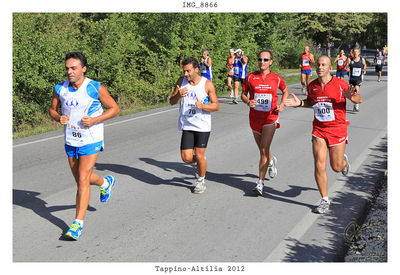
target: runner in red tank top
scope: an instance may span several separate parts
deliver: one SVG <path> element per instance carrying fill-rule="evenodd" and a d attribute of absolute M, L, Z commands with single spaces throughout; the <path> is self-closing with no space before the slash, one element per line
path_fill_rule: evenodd
<path fill-rule="evenodd" d="M 344 70 L 345 64 L 347 60 L 347 58 L 344 52 L 344 50 L 341 50 L 338 56 L 335 58 L 334 63 L 336 63 L 337 61 L 336 77 L 343 79 L 346 74 L 346 71 Z"/>
<path fill-rule="evenodd" d="M 253 135 L 260 152 L 259 171 L 259 179 L 254 190 L 257 194 L 262 196 L 265 176 L 268 170 L 270 178 L 274 178 L 277 174 L 276 164 L 277 160 L 276 156 L 271 157 L 270 147 L 276 128 L 280 128 L 279 119 L 279 112 L 283 112 L 284 108 L 283 99 L 287 98 L 289 93 L 283 80 L 280 76 L 270 71 L 270 67 L 273 62 L 273 54 L 268 50 L 264 50 L 259 53 L 258 58 L 259 71 L 253 72 L 247 76 L 243 84 L 243 91 L 241 97 L 242 101 L 250 107 L 249 116 L 250 126 L 253 131 Z M 277 89 L 280 89 L 283 93 L 282 99 L 279 105 L 278 100 Z"/>
<path fill-rule="evenodd" d="M 313 54 L 309 52 L 309 47 L 305 45 L 304 52 L 300 57 L 299 60 L 299 65 L 301 69 L 301 78 L 302 92 L 305 94 L 310 81 L 310 77 L 312 72 L 312 69 L 311 64 L 315 63 Z"/>
<path fill-rule="evenodd" d="M 300 101 L 293 93 L 291 98 L 283 101 L 286 106 L 301 107 L 312 107 L 314 110 L 314 117 L 312 138 L 313 152 L 315 164 L 315 178 L 322 198 L 319 205 L 314 209 L 318 213 L 325 213 L 329 208 L 330 202 L 328 196 L 328 180 L 326 170 L 327 154 L 329 153 L 331 168 L 336 172 L 342 172 L 343 175 L 347 175 L 350 169 L 347 155 L 344 154 L 347 141 L 346 99 L 348 99 L 354 103 L 361 103 L 362 99 L 353 86 L 340 79 L 330 75 L 330 71 L 332 68 L 330 58 L 326 56 L 321 56 L 317 62 L 317 71 L 318 79 L 314 80 L 309 86 L 307 99 Z"/>

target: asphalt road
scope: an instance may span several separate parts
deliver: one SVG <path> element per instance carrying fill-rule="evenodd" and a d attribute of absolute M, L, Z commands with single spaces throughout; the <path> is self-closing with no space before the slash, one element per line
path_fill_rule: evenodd
<path fill-rule="evenodd" d="M 105 150 L 100 156 L 94 170 L 102 176 L 114 174 L 117 180 L 111 200 L 104 204 L 100 203 L 98 189 L 93 186 L 89 210 L 87 213 L 82 237 L 77 241 L 67 241 L 60 237 L 68 228 L 74 219 L 76 186 L 69 168 L 64 150 L 62 132 L 59 131 L 13 141 L 13 262 L 240 262 L 303 261 L 321 262 L 341 260 L 341 251 L 344 246 L 344 229 L 349 222 L 359 218 L 377 178 L 387 165 L 387 75 L 385 66 L 383 80 L 379 84 L 371 66 L 361 88 L 362 102 L 359 113 L 352 113 L 352 104 L 347 104 L 350 142 L 346 150 L 353 167 L 347 178 L 328 170 L 330 196 L 334 202 L 328 215 L 317 215 L 311 211 L 320 198 L 313 176 L 313 160 L 311 150 L 311 136 L 313 113 L 311 109 L 287 108 L 280 116 L 281 128 L 277 130 L 272 145 L 272 153 L 278 158 L 278 176 L 272 180 L 267 180 L 263 198 L 254 196 L 252 190 L 257 179 L 259 155 L 248 124 L 248 107 L 241 103 L 234 106 L 227 97 L 220 97 L 220 111 L 212 115 L 212 132 L 207 150 L 208 170 L 206 175 L 207 191 L 200 195 L 190 193 L 194 179 L 192 167 L 181 162 L 179 151 L 180 133 L 177 129 L 178 108 L 172 106 L 108 120 L 105 129 Z M 288 85 L 289 90 L 302 98 L 299 83 Z"/>

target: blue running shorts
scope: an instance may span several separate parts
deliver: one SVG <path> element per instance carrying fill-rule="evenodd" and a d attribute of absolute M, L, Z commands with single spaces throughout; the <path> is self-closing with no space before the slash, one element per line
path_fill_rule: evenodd
<path fill-rule="evenodd" d="M 86 156 L 96 154 L 101 151 L 103 151 L 103 141 L 99 142 L 85 145 L 85 146 L 80 147 L 76 147 L 65 144 L 65 150 L 68 157 L 74 157 L 79 160 L 79 156 Z"/>
<path fill-rule="evenodd" d="M 307 70 L 301 70 L 301 74 L 311 75 L 312 71 L 311 69 Z"/>
<path fill-rule="evenodd" d="M 336 73 L 336 77 L 345 77 L 347 74 L 348 73 L 344 70 L 337 70 Z"/>

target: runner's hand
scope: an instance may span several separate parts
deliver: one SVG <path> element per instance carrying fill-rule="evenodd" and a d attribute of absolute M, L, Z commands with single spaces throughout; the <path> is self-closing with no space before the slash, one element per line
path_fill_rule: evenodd
<path fill-rule="evenodd" d="M 180 97 L 185 97 L 188 92 L 188 91 L 187 87 L 186 87 L 182 89 L 179 88 L 181 87 L 177 85 L 177 89 L 178 87 Z"/>
<path fill-rule="evenodd" d="M 356 90 L 354 86 L 353 85 L 349 85 L 347 91 L 342 91 L 344 96 L 349 99 L 356 93 Z"/>
<path fill-rule="evenodd" d="M 284 104 L 281 103 L 280 106 L 279 104 L 275 110 L 275 112 L 283 112 L 284 110 Z"/>
<path fill-rule="evenodd" d="M 196 97 L 196 108 L 199 109 L 203 109 L 203 103 L 199 100 L 197 96 Z"/>
<path fill-rule="evenodd" d="M 293 92 L 292 94 L 291 92 L 292 98 L 289 98 L 289 97 L 283 101 L 284 105 L 290 107 L 296 107 L 300 105 L 300 101 Z"/>
<path fill-rule="evenodd" d="M 63 115 L 61 116 L 60 117 L 60 123 L 63 125 L 65 125 L 69 123 L 69 115 Z"/>
<path fill-rule="evenodd" d="M 249 107 L 251 108 L 255 108 L 257 101 L 254 99 L 253 99 L 249 101 Z"/>
<path fill-rule="evenodd" d="M 93 125 L 94 123 L 95 125 L 95 119 L 93 117 L 87 116 L 83 116 L 81 120 L 83 125 L 86 127 L 89 127 Z"/>

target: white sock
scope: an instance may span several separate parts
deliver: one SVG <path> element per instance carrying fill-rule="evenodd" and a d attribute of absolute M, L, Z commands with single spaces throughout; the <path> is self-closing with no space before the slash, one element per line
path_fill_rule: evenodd
<path fill-rule="evenodd" d="M 103 184 L 99 187 L 106 188 L 107 188 L 109 184 L 107 180 L 104 178 L 103 179 Z"/>
<path fill-rule="evenodd" d="M 197 181 L 203 181 L 205 178 L 206 177 L 198 177 Z"/>
<path fill-rule="evenodd" d="M 259 179 L 258 182 L 258 184 L 263 184 L 264 186 L 264 180 Z"/>
<path fill-rule="evenodd" d="M 329 200 L 328 196 L 326 196 L 321 199 L 323 199 L 328 202 L 329 202 Z"/>
<path fill-rule="evenodd" d="M 84 221 L 83 220 L 75 219 L 75 221 L 79 223 L 82 228 L 83 226 Z"/>

